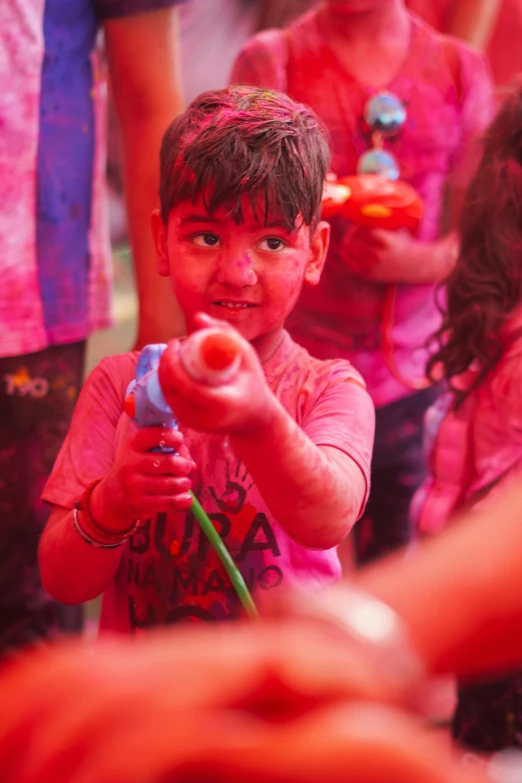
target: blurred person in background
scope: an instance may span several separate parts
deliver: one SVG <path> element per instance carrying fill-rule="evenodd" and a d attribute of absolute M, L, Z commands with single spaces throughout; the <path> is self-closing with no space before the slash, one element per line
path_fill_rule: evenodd
<path fill-rule="evenodd" d="M 489 121 L 493 107 L 492 88 L 484 57 L 456 38 L 444 37 L 408 11 L 403 0 L 327 0 L 282 30 L 263 31 L 252 38 L 240 52 L 232 76 L 232 83 L 253 84 L 286 92 L 293 98 L 312 107 L 328 128 L 332 149 L 332 171 L 337 177 L 379 171 L 393 179 L 399 178 L 415 188 L 423 203 L 424 211 L 418 234 L 380 229 L 338 217 L 331 219 L 332 235 L 322 280 L 314 291 L 303 291 L 288 324 L 290 334 L 314 356 L 322 359 L 347 358 L 362 375 L 376 407 L 376 434 L 372 465 L 372 488 L 365 514 L 354 529 L 357 561 L 362 564 L 407 544 L 411 537 L 410 502 L 426 471 L 422 440 L 424 414 L 440 391 L 426 380 L 427 341 L 442 319 L 435 297 L 436 287 L 449 273 L 456 259 L 457 241 L 454 231 L 464 192 L 477 158 L 475 141 Z M 387 133 L 390 116 L 394 123 L 393 133 Z"/>
<path fill-rule="evenodd" d="M 49 513 L 39 498 L 69 425 L 82 378 L 86 339 L 93 330 L 110 326 L 111 260 L 104 189 L 106 137 L 104 112 L 105 82 L 96 59 L 95 42 L 99 29 L 103 29 L 116 108 L 122 130 L 127 205 L 140 302 L 139 344 L 171 337 L 177 307 L 167 282 L 158 277 L 148 218 L 157 201 L 157 158 L 149 150 L 158 149 L 165 126 L 181 108 L 178 67 L 176 0 L 11 0 L 0 5 L 0 516 L 0 652 L 43 638 L 62 625 L 74 631 L 81 627 L 81 614 L 63 610 L 41 589 L 36 556 L 38 540 Z"/>

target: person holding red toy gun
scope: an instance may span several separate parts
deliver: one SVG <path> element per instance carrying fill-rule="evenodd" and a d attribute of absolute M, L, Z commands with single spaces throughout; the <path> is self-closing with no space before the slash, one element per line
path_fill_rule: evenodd
<path fill-rule="evenodd" d="M 332 151 L 332 168 L 340 187 L 349 188 L 350 196 L 331 215 L 332 200 L 326 200 L 323 215 L 331 221 L 331 240 L 324 273 L 317 289 L 304 291 L 288 323 L 293 338 L 319 359 L 346 358 L 361 372 L 376 407 L 376 434 L 372 465 L 372 490 L 364 517 L 355 529 L 357 563 L 364 563 L 408 543 L 412 530 L 409 512 L 411 497 L 427 473 L 421 439 L 424 413 L 438 395 L 438 387 L 425 388 L 429 338 L 440 326 L 441 318 L 436 299 L 436 284 L 445 279 L 455 263 L 457 245 L 453 232 L 461 200 L 473 167 L 473 141 L 487 125 L 493 110 L 491 83 L 483 57 L 459 40 L 442 36 L 408 11 L 403 0 L 326 0 L 283 30 L 266 30 L 253 37 L 239 54 L 230 80 L 280 90 L 313 108 L 328 129 Z"/>

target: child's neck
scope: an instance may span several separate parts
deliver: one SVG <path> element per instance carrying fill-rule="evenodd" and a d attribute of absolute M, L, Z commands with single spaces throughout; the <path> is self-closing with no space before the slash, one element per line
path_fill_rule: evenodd
<path fill-rule="evenodd" d="M 400 70 L 408 51 L 410 43 L 410 18 L 402 0 L 391 0 L 378 8 L 363 13 L 345 14 L 337 14 L 326 5 L 319 12 L 319 21 L 330 46 L 348 73 L 362 84 L 378 88 L 385 87 Z"/>
<path fill-rule="evenodd" d="M 283 341 L 285 332 L 283 327 L 279 327 L 266 334 L 252 340 L 251 343 L 258 355 L 260 361 L 263 363 L 267 362 L 277 351 Z"/>

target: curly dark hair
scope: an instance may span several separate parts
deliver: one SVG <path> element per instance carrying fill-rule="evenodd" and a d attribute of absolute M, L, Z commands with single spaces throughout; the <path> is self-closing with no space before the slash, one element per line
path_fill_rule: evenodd
<path fill-rule="evenodd" d="M 283 94 L 251 86 L 234 86 L 204 93 L 195 99 L 184 112 L 171 123 L 164 135 L 160 155 L 160 197 L 162 218 L 165 223 L 171 209 L 184 199 L 194 201 L 201 194 L 209 213 L 225 204 L 236 221 L 242 221 L 241 196 L 248 193 L 255 215 L 261 208 L 266 223 L 270 212 L 277 212 L 291 231 L 299 214 L 305 223 L 314 229 L 319 219 L 323 187 L 330 160 L 329 148 L 325 130 L 311 108 L 295 102 Z"/>
<path fill-rule="evenodd" d="M 506 321 L 522 301 L 522 78 L 512 88 L 484 136 L 482 159 L 467 191 L 459 226 L 460 251 L 456 265 L 446 282 L 447 297 L 442 327 L 434 336 L 439 347 L 428 363 L 428 375 L 434 380 L 440 365 L 458 406 L 472 389 L 481 384 L 497 364 L 506 348 L 506 339 L 502 334 Z M 467 370 L 473 362 L 479 370 L 471 388 L 464 392 L 452 385 L 452 379 Z"/>

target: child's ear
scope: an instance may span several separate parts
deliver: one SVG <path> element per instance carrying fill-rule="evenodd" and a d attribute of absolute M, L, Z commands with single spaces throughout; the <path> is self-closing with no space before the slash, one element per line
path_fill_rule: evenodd
<path fill-rule="evenodd" d="M 159 208 L 152 211 L 151 220 L 151 227 L 157 258 L 158 271 L 161 276 L 169 277 L 170 273 L 170 268 L 167 249 L 167 226 L 163 221 Z"/>
<path fill-rule="evenodd" d="M 320 221 L 317 226 L 311 239 L 310 254 L 305 273 L 304 282 L 308 285 L 314 286 L 318 284 L 322 273 L 328 249 L 330 236 L 330 225 L 325 221 Z"/>

